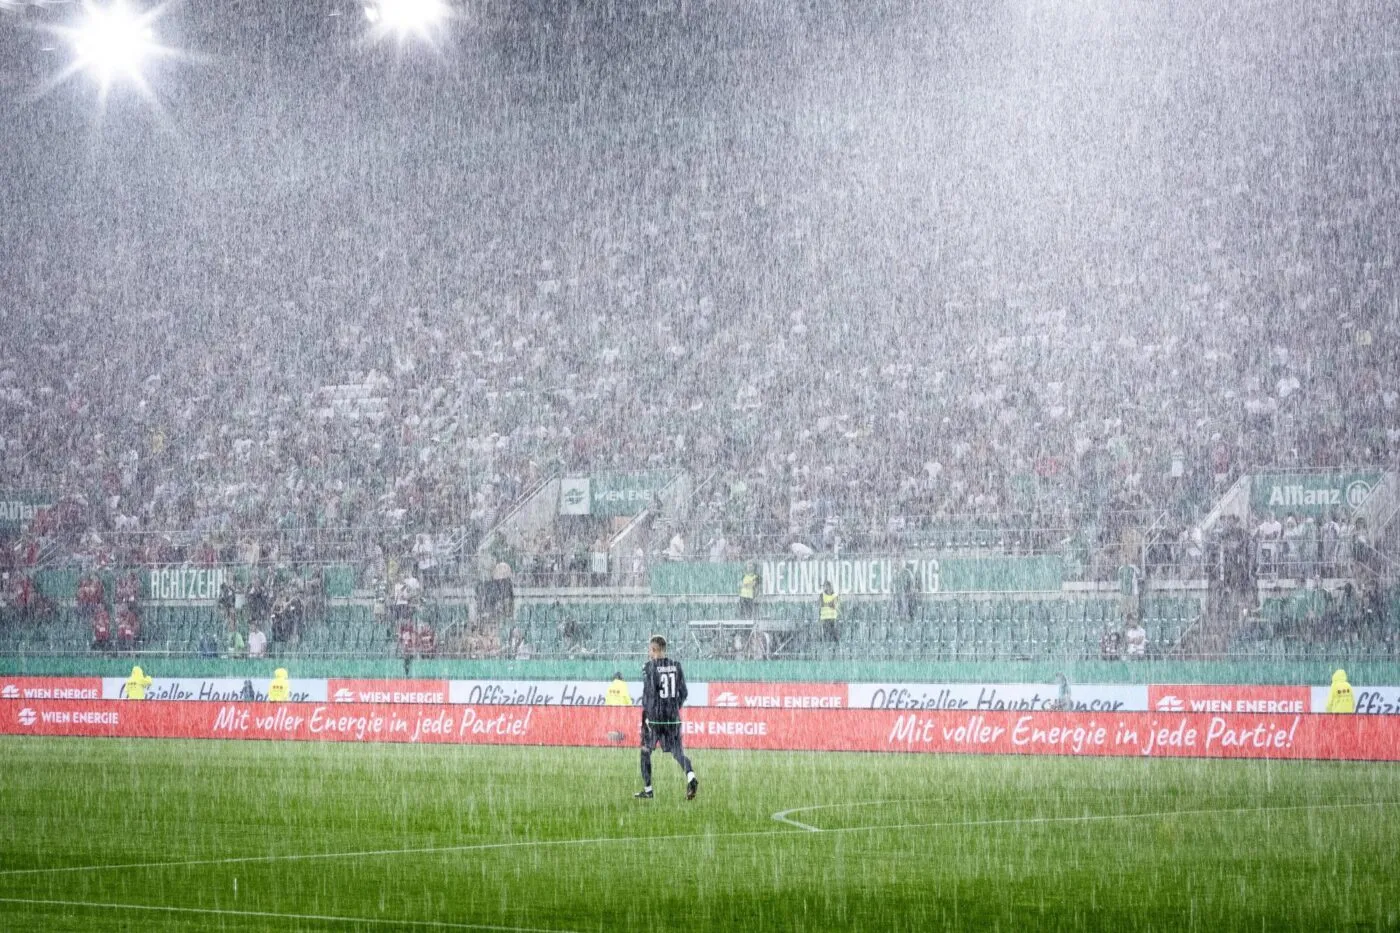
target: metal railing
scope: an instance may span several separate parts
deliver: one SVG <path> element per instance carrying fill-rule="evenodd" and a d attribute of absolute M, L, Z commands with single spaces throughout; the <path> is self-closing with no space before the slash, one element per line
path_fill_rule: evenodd
<path fill-rule="evenodd" d="M 994 551 L 1019 554 L 1055 553 L 1082 530 L 1082 526 L 1063 523 L 1027 524 L 1024 516 L 1003 518 L 993 516 L 966 518 L 910 515 L 899 517 L 899 523 L 882 527 L 837 522 L 829 526 L 817 521 L 799 532 L 789 529 L 777 530 L 769 523 L 746 521 L 722 521 L 718 523 L 726 539 L 747 557 L 758 559 L 797 557 L 792 546 L 796 542 L 798 555 L 808 550 L 816 554 L 848 556 L 896 553 L 901 550 L 922 551 Z M 704 543 L 696 541 L 697 551 Z"/>

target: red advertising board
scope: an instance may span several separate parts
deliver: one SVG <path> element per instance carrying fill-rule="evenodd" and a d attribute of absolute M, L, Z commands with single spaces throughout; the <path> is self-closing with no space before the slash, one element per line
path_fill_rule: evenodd
<path fill-rule="evenodd" d="M 709 682 L 709 706 L 718 708 L 767 709 L 840 709 L 849 707 L 849 686 L 844 683 L 730 682 Z"/>
<path fill-rule="evenodd" d="M 1095 756 L 1320 759 L 1400 761 L 1400 717 L 1298 714 L 1120 713 L 988 712 L 705 708 L 688 712 L 683 729 L 687 743 L 696 748 Z M 636 710 L 628 707 L 501 706 L 335 703 L 217 703 L 201 701 L 110 701 L 0 700 L 0 733 L 17 735 L 398 742 L 580 746 L 633 745 L 638 724 Z"/>
<path fill-rule="evenodd" d="M 1150 685 L 1148 692 L 1148 705 L 1150 710 L 1160 712 L 1252 713 L 1277 714 L 1310 712 L 1311 692 L 1308 686 L 1204 685 Z"/>
<path fill-rule="evenodd" d="M 56 677 L 0 676 L 0 699 L 40 699 L 89 700 L 102 698 L 103 681 L 101 677 Z"/>
<path fill-rule="evenodd" d="M 449 704 L 449 682 L 445 680 L 389 680 L 329 679 L 327 686 L 327 696 L 332 702 L 343 703 L 353 702 L 382 704 L 386 703 Z"/>

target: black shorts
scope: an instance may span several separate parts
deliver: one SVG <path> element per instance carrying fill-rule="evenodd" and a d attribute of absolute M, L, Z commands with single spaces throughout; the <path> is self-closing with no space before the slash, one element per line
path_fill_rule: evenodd
<path fill-rule="evenodd" d="M 673 753 L 682 747 L 681 730 L 681 723 L 654 723 L 644 720 L 641 735 L 641 747 L 649 751 L 659 747 L 666 753 Z"/>

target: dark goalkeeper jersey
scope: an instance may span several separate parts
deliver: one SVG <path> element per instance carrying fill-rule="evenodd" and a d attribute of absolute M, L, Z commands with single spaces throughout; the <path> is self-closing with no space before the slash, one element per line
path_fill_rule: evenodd
<path fill-rule="evenodd" d="M 679 721 L 681 708 L 688 695 L 684 674 L 679 663 L 667 658 L 649 661 L 643 667 L 643 696 L 642 703 L 646 719 L 653 723 L 673 723 Z"/>

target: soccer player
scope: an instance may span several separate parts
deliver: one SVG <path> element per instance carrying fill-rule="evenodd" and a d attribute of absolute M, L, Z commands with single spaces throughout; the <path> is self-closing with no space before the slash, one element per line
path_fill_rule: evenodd
<path fill-rule="evenodd" d="M 649 641 L 650 660 L 643 667 L 643 717 L 641 735 L 641 771 L 644 789 L 633 796 L 640 799 L 653 798 L 651 753 L 658 745 L 673 756 L 686 773 L 686 800 L 695 799 L 698 783 L 690 761 L 683 751 L 680 712 L 688 694 L 684 674 L 679 663 L 666 657 L 667 642 L 663 636 L 655 635 Z"/>

